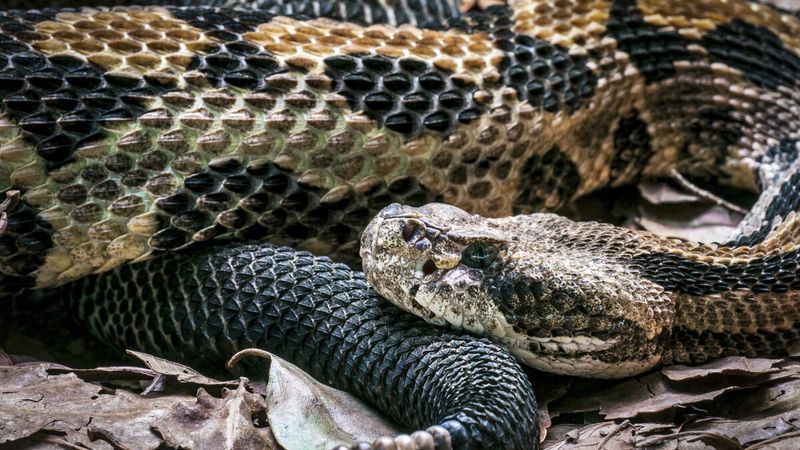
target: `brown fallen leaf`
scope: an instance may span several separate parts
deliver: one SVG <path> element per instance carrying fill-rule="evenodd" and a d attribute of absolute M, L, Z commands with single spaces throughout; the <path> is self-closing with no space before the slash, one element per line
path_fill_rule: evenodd
<path fill-rule="evenodd" d="M 151 383 L 145 391 L 145 393 L 162 390 L 163 384 L 173 381 L 179 384 L 187 385 L 193 388 L 201 387 L 217 395 L 221 389 L 226 388 L 231 389 L 240 386 L 241 381 L 221 381 L 208 377 L 185 365 L 171 361 L 167 359 L 151 355 L 147 353 L 127 350 L 128 354 L 135 357 L 140 360 L 151 370 L 160 376 L 153 379 Z"/>
<path fill-rule="evenodd" d="M 542 444 L 543 450 L 581 450 L 593 449 L 601 450 L 633 450 L 635 446 L 633 438 L 635 431 L 632 425 L 628 422 L 617 423 L 613 422 L 602 422 L 576 428 L 566 428 L 551 429 L 551 437 Z"/>
<path fill-rule="evenodd" d="M 727 240 L 743 217 L 742 209 L 734 205 L 727 206 L 727 202 L 721 205 L 667 182 L 644 181 L 637 186 L 642 197 L 637 214 L 629 219 L 641 228 L 663 236 L 675 237 L 703 242 L 719 242 Z"/>
<path fill-rule="evenodd" d="M 780 369 L 774 366 L 782 360 L 778 359 L 735 357 L 726 357 L 713 361 L 702 366 L 692 366 L 674 365 L 663 368 L 661 372 L 665 377 L 673 381 L 680 381 L 691 380 L 708 377 L 714 375 L 723 375 L 754 376 L 778 372 Z"/>
<path fill-rule="evenodd" d="M 716 399 L 726 393 L 749 388 L 763 381 L 774 381 L 792 376 L 792 374 L 781 372 L 763 375 L 762 378 L 738 379 L 736 383 L 724 378 L 715 381 L 703 379 L 701 383 L 693 384 L 688 383 L 678 384 L 672 382 L 659 371 L 648 375 L 624 382 L 592 397 L 586 398 L 582 402 L 577 400 L 567 400 L 571 408 L 586 411 L 596 409 L 608 420 L 629 419 L 644 414 L 659 413 L 689 405 L 698 404 Z"/>
<path fill-rule="evenodd" d="M 24 445 L 28 448 L 55 446 L 60 448 L 119 449 L 149 449 L 164 448 L 166 436 L 174 442 L 193 443 L 185 448 L 227 448 L 216 444 L 227 442 L 242 443 L 259 442 L 263 449 L 272 439 L 268 428 L 254 425 L 252 417 L 260 412 L 265 416 L 264 406 L 250 400 L 242 384 L 231 396 L 227 390 L 221 390 L 226 394 L 215 403 L 204 390 L 196 396 L 172 392 L 162 392 L 155 396 L 144 396 L 135 391 L 124 389 L 110 389 L 101 384 L 86 382 L 73 373 L 65 373 L 63 368 L 45 363 L 0 367 L 0 444 Z M 197 434 L 181 435 L 182 425 L 198 420 L 197 410 L 184 406 L 199 403 L 204 405 L 215 404 L 218 408 L 208 408 L 204 417 L 209 421 L 198 427 Z M 208 423 L 218 423 L 217 431 L 230 433 L 221 437 L 219 433 L 212 433 Z M 141 371 L 131 371 L 132 379 L 142 377 Z M 112 372 L 116 381 L 122 377 L 121 371 Z M 182 416 L 181 412 L 195 416 Z M 161 434 L 166 428 L 170 433 Z"/>
<path fill-rule="evenodd" d="M 161 441 L 150 429 L 148 421 L 169 411 L 165 407 L 178 398 L 171 396 L 161 397 L 158 405 L 150 404 L 148 400 L 136 394 L 121 390 L 111 391 L 101 386 L 85 382 L 73 374 L 49 375 L 47 364 L 0 368 L 3 394 L 0 399 L 0 444 L 10 442 L 39 433 L 54 434 L 73 445 L 82 445 L 88 448 L 108 448 L 107 444 L 95 444 L 88 433 L 95 428 L 110 430 L 131 448 L 156 449 Z"/>
<path fill-rule="evenodd" d="M 698 367 L 672 366 L 638 378 L 621 382 L 604 389 L 588 390 L 582 395 L 568 395 L 550 403 L 549 410 L 557 425 L 550 429 L 545 448 L 597 448 L 596 430 L 613 423 L 621 424 L 627 419 L 632 425 L 632 442 L 639 448 L 663 450 L 730 449 L 771 448 L 793 450 L 794 435 L 800 428 L 800 362 L 793 359 L 731 357 L 721 359 Z M 592 424 L 557 424 L 562 416 L 572 420 L 582 416 Z M 595 411 L 601 412 L 601 419 L 596 421 Z"/>
<path fill-rule="evenodd" d="M 751 450 L 782 450 L 791 449 L 793 450 L 800 449 L 800 431 L 797 431 L 778 436 L 748 448 Z"/>
<path fill-rule="evenodd" d="M 266 405 L 262 396 L 248 392 L 243 383 L 235 390 L 224 390 L 222 399 L 215 397 L 207 393 L 203 388 L 199 388 L 195 403 L 181 402 L 175 404 L 169 414 L 158 417 L 151 421 L 151 427 L 163 440 L 166 445 L 173 448 L 204 450 L 270 450 L 278 448 L 265 421 L 259 427 L 255 427 L 252 417 L 266 414 Z"/>
<path fill-rule="evenodd" d="M 637 187 L 642 197 L 642 199 L 654 205 L 677 204 L 683 204 L 703 202 L 703 199 L 696 195 L 683 189 L 674 186 L 669 183 L 662 181 L 654 181 L 646 180 L 639 183 Z"/>
<path fill-rule="evenodd" d="M 373 409 L 348 393 L 322 384 L 295 366 L 265 351 L 256 349 L 248 349 L 240 352 L 231 359 L 233 364 L 245 356 L 254 356 L 270 360 L 267 390 L 267 403 L 268 419 L 273 433 L 278 443 L 287 450 L 313 449 L 328 450 L 340 445 L 349 445 L 357 441 L 371 442 L 380 436 L 394 436 L 398 434 L 399 429 Z"/>

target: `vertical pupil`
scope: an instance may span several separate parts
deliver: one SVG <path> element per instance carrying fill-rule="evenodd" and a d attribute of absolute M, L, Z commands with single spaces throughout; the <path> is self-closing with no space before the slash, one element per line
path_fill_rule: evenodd
<path fill-rule="evenodd" d="M 465 266 L 482 269 L 488 267 L 492 261 L 492 247 L 487 244 L 471 244 L 464 249 L 462 259 Z"/>

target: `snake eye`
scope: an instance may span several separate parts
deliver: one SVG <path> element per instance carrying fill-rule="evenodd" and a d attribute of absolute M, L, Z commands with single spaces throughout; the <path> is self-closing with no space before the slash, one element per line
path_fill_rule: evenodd
<path fill-rule="evenodd" d="M 499 250 L 495 245 L 488 243 L 475 243 L 467 246 L 462 252 L 461 262 L 466 266 L 477 269 L 487 269 L 497 262 L 499 255 Z"/>

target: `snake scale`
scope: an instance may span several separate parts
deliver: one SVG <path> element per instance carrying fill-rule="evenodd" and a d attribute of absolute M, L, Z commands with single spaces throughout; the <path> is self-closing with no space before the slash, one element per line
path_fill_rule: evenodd
<path fill-rule="evenodd" d="M 462 12 L 455 0 L 260 0 L 234 5 L 211 1 L 201 5 L 0 11 L 0 285 L 5 295 L 66 285 L 73 305 L 95 332 L 113 343 L 218 361 L 244 345 L 264 346 L 293 360 L 318 378 L 367 398 L 411 428 L 441 423 L 457 446 L 480 448 L 532 448 L 538 441 L 533 394 L 517 363 L 492 341 L 434 328 L 380 301 L 362 276 L 304 250 L 356 266 L 361 232 L 377 214 L 364 239 L 365 270 L 381 293 L 428 320 L 496 334 L 524 362 L 558 372 L 613 377 L 636 373 L 660 363 L 701 360 L 729 353 L 766 354 L 783 353 L 798 336 L 798 147 L 800 116 L 800 19 L 784 11 L 749 0 L 509 0 Z M 553 210 L 582 194 L 668 174 L 673 169 L 690 178 L 763 193 L 729 244 L 704 246 L 596 224 L 576 224 L 552 215 L 506 216 Z M 245 246 L 206 249 L 208 242 L 258 240 L 302 249 Z"/>

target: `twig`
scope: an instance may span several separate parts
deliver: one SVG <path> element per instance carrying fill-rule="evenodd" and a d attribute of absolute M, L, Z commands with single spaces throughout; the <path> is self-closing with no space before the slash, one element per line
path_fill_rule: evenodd
<path fill-rule="evenodd" d="M 670 169 L 670 176 L 685 189 L 702 198 L 712 202 L 729 210 L 745 215 L 750 211 L 730 202 L 708 191 L 697 186 L 687 179 L 674 168 Z"/>
<path fill-rule="evenodd" d="M 739 450 L 743 450 L 743 447 L 736 441 L 726 436 L 720 434 L 701 431 L 687 431 L 668 435 L 655 437 L 651 439 L 642 441 L 638 444 L 645 447 L 660 443 L 694 436 L 697 438 L 691 441 L 706 439 L 712 440 L 719 444 L 724 445 L 721 449 Z"/>
<path fill-rule="evenodd" d="M 603 449 L 608 442 L 616 435 L 620 433 L 623 430 L 628 428 L 632 426 L 632 424 L 628 419 L 619 424 L 614 427 L 611 431 L 597 446 L 597 450 Z"/>
<path fill-rule="evenodd" d="M 758 443 L 748 448 L 748 450 L 755 450 L 785 439 L 787 438 L 800 437 L 800 431 L 794 431 L 789 433 L 788 433 L 777 436 Z"/>

